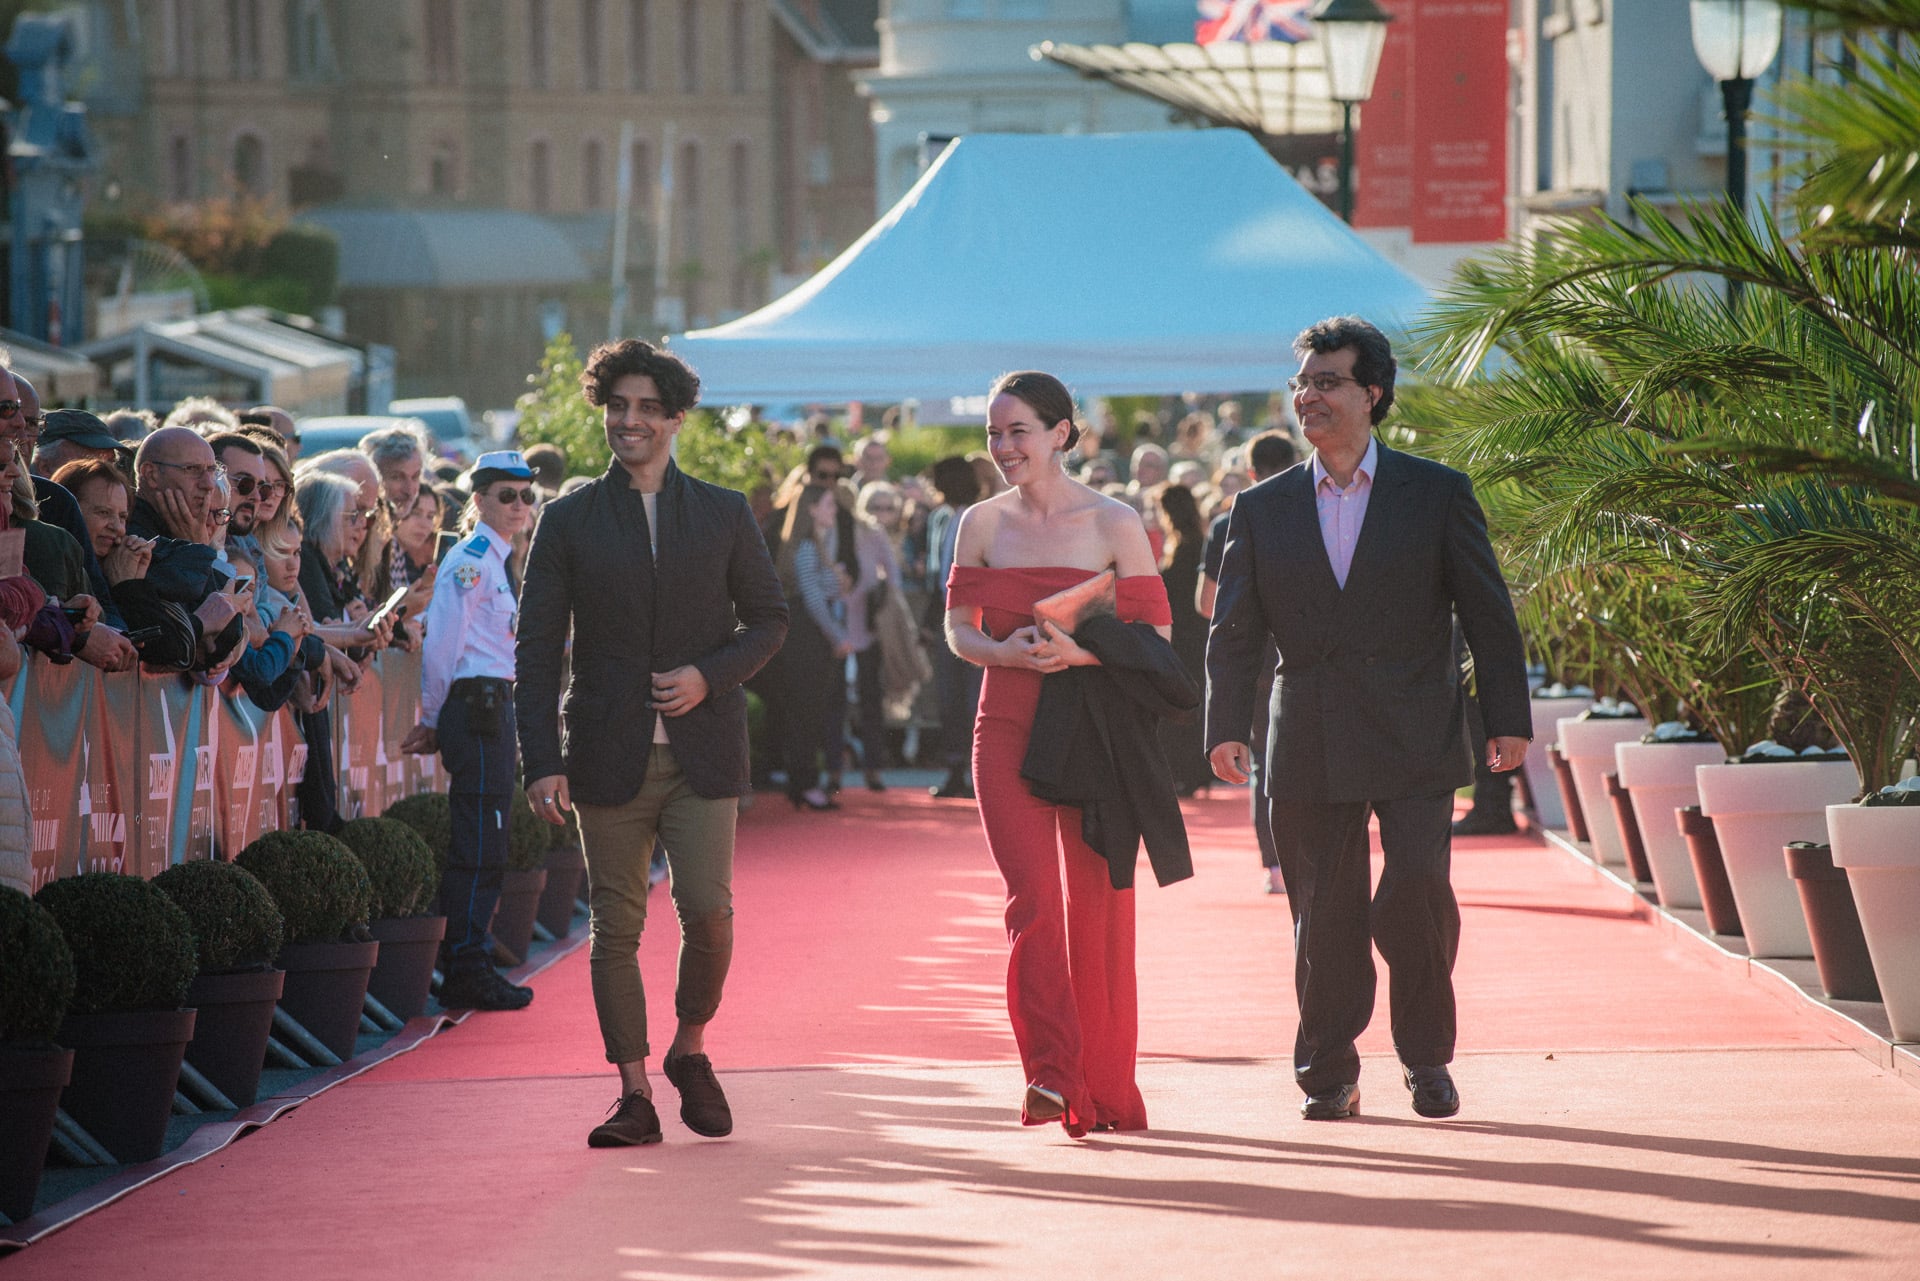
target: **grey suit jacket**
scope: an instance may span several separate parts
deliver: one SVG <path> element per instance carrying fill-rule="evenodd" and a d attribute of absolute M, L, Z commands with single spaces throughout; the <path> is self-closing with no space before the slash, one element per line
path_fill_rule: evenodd
<path fill-rule="evenodd" d="M 1276 798 L 1313 802 L 1383 800 L 1455 789 L 1473 781 L 1473 760 L 1465 723 L 1465 696 L 1452 635 L 1456 616 L 1474 659 L 1478 694 L 1488 736 L 1531 736 L 1523 641 L 1471 484 L 1463 473 L 1381 445 L 1370 499 L 1344 590 L 1335 580 L 1318 523 L 1309 462 L 1241 492 L 1232 509 L 1208 647 L 1207 747 L 1247 740 L 1264 640 L 1271 635 L 1280 654 L 1270 705 L 1267 789 Z"/>

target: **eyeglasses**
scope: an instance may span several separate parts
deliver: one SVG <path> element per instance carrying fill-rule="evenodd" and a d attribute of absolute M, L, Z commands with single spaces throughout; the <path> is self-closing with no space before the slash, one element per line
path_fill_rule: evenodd
<path fill-rule="evenodd" d="M 217 464 L 180 464 L 154 459 L 148 459 L 149 464 L 158 467 L 176 469 L 186 472 L 191 480 L 197 484 L 224 474 L 224 468 Z"/>
<path fill-rule="evenodd" d="M 1287 382 L 1288 389 L 1296 393 L 1302 393 L 1310 387 L 1314 390 L 1323 394 L 1333 393 L 1342 383 L 1354 383 L 1362 386 L 1359 379 L 1328 372 L 1321 372 L 1309 376 L 1289 378 Z"/>
<path fill-rule="evenodd" d="M 19 413 L 23 409 L 22 402 L 16 400 L 0 400 L 0 418 L 11 417 Z"/>
<path fill-rule="evenodd" d="M 836 471 L 817 471 L 810 474 L 811 483 L 822 485 L 834 485 L 838 483 L 841 475 Z"/>
<path fill-rule="evenodd" d="M 257 488 L 264 490 L 268 482 L 261 481 L 250 474 L 240 473 L 229 475 L 228 482 L 232 492 L 239 497 L 252 496 Z"/>
<path fill-rule="evenodd" d="M 288 492 L 290 488 L 289 483 L 282 481 L 264 480 L 258 482 L 257 486 L 260 497 L 264 499 Z M 239 491 L 244 495 L 248 490 L 242 489 Z"/>
<path fill-rule="evenodd" d="M 518 503 L 531 507 L 535 504 L 537 497 L 536 491 L 530 487 L 517 490 L 510 488 L 494 491 L 491 496 L 497 502 L 510 505 Z"/>
<path fill-rule="evenodd" d="M 358 524 L 364 524 L 371 520 L 374 514 L 373 510 L 356 508 L 345 512 L 345 518 L 349 523 Z"/>
<path fill-rule="evenodd" d="M 209 518 L 216 524 L 227 524 L 232 516 L 232 508 L 221 507 L 209 510 Z"/>

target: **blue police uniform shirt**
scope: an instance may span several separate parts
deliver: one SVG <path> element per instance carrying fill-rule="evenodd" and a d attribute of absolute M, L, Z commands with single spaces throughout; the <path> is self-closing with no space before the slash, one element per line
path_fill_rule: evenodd
<path fill-rule="evenodd" d="M 505 565 L 511 541 L 483 523 L 449 551 L 442 562 L 425 618 L 426 630 L 422 658 L 421 724 L 435 727 L 453 682 L 471 677 L 515 678 L 514 653 L 519 608 Z"/>

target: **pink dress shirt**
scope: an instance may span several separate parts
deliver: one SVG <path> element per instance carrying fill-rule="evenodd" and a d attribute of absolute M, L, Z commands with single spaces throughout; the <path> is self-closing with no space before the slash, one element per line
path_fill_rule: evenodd
<path fill-rule="evenodd" d="M 1355 547 L 1366 515 L 1378 453 L 1377 441 L 1370 438 L 1369 445 L 1350 482 L 1344 489 L 1337 487 L 1316 453 L 1311 463 L 1317 513 L 1324 545 L 1337 582 L 1343 590 L 1350 570 Z"/>

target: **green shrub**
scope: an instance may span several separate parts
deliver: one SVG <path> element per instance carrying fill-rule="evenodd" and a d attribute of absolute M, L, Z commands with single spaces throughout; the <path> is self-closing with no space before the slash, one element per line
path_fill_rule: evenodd
<path fill-rule="evenodd" d="M 197 949 L 199 974 L 213 974 L 260 968 L 271 963 L 283 944 L 284 928 L 280 910 L 264 884 L 244 867 L 218 860 L 196 859 L 169 868 L 151 881 L 186 913 Z"/>
<path fill-rule="evenodd" d="M 0 973 L 6 976 L 0 987 L 0 1044 L 24 1044 L 50 1041 L 64 1018 L 74 993 L 75 973 L 72 953 L 55 919 L 45 908 L 14 888 L 0 886 Z"/>
<path fill-rule="evenodd" d="M 315 831 L 277 831 L 265 833 L 240 852 L 235 861 L 259 878 L 271 893 L 285 921 L 287 943 L 335 941 L 341 938 L 351 926 L 367 922 L 372 891 L 367 872 L 350 848 L 336 838 Z"/>
<path fill-rule="evenodd" d="M 427 792 L 407 797 L 387 807 L 382 817 L 406 824 L 420 835 L 435 859 L 437 868 L 444 869 L 451 841 L 451 815 L 449 798 L 445 793 Z"/>
<path fill-rule="evenodd" d="M 508 868 L 523 871 L 544 868 L 557 829 L 533 812 L 523 790 L 516 788 L 509 802 L 508 825 Z"/>
<path fill-rule="evenodd" d="M 114 873 L 90 873 L 46 884 L 35 897 L 54 917 L 71 950 L 76 978 L 71 1011 L 82 1014 L 179 1008 L 196 973 L 196 950 L 188 917 L 165 893 L 139 877 Z"/>
<path fill-rule="evenodd" d="M 422 793 L 405 799 L 387 808 L 384 817 L 402 822 L 419 833 L 433 852 L 440 872 L 446 868 L 452 833 L 451 805 L 448 795 L 439 793 Z M 508 804 L 508 866 L 516 871 L 545 867 L 547 853 L 553 842 L 552 827 L 532 812 L 521 789 L 516 789 Z"/>
<path fill-rule="evenodd" d="M 370 914 L 373 920 L 421 915 L 433 896 L 439 880 L 439 869 L 433 852 L 422 837 L 408 824 L 389 817 L 365 817 L 346 822 L 338 836 L 352 850 L 366 868 L 372 888 Z"/>

